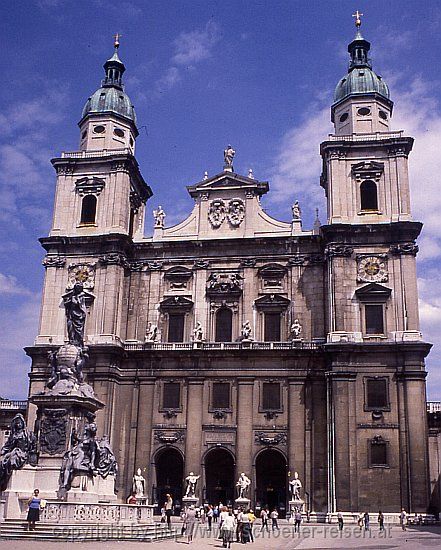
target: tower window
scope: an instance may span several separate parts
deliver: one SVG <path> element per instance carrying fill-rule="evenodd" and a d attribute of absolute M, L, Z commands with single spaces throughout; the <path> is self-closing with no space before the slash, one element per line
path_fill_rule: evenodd
<path fill-rule="evenodd" d="M 87 131 L 83 131 L 82 135 L 82 139 L 85 139 L 87 135 Z"/>
<path fill-rule="evenodd" d="M 379 113 L 380 118 L 384 119 L 382 120 L 387 120 L 388 116 L 386 112 L 382 110 L 380 110 Z"/>
<path fill-rule="evenodd" d="M 361 183 L 360 189 L 361 209 L 363 211 L 378 211 L 378 205 L 377 186 L 375 182 L 371 180 L 366 180 Z"/>
<path fill-rule="evenodd" d="M 212 386 L 212 402 L 211 404 L 213 409 L 230 409 L 230 384 L 226 382 L 214 382 Z"/>
<path fill-rule="evenodd" d="M 184 336 L 184 325 L 185 313 L 169 313 L 168 338 L 168 342 L 183 342 Z"/>
<path fill-rule="evenodd" d="M 180 409 L 180 387 L 181 387 L 179 382 L 166 382 L 163 386 L 163 409 Z"/>
<path fill-rule="evenodd" d="M 365 333 L 368 335 L 380 335 L 384 334 L 383 304 L 365 304 Z"/>
<path fill-rule="evenodd" d="M 339 121 L 341 122 L 345 122 L 348 119 L 349 115 L 348 113 L 343 113 L 340 117 Z"/>
<path fill-rule="evenodd" d="M 100 134 L 105 132 L 105 127 L 102 125 L 98 125 L 93 128 L 93 130 L 94 132 Z"/>
<path fill-rule="evenodd" d="M 267 411 L 276 410 L 280 410 L 281 408 L 280 383 L 268 382 L 264 382 L 262 386 L 262 409 Z"/>
<path fill-rule="evenodd" d="M 231 309 L 227 308 L 221 308 L 217 311 L 216 316 L 215 341 L 218 342 L 231 342 L 232 338 L 232 313 Z"/>
<path fill-rule="evenodd" d="M 387 378 L 369 378 L 365 380 L 366 386 L 366 408 L 370 410 L 372 409 L 376 410 L 387 409 L 389 408 L 388 397 L 388 382 Z"/>
<path fill-rule="evenodd" d="M 370 114 L 371 112 L 370 108 L 366 107 L 363 107 L 358 109 L 357 113 L 362 116 L 366 116 Z"/>
<path fill-rule="evenodd" d="M 276 312 L 264 312 L 264 341 L 281 341 L 281 318 L 280 313 Z"/>
<path fill-rule="evenodd" d="M 119 128 L 115 128 L 114 130 L 114 134 L 117 136 L 122 138 L 125 135 L 123 130 Z"/>
<path fill-rule="evenodd" d="M 92 195 L 87 195 L 83 198 L 82 203 L 80 224 L 85 225 L 95 224 L 96 217 L 97 201 L 96 196 Z"/>

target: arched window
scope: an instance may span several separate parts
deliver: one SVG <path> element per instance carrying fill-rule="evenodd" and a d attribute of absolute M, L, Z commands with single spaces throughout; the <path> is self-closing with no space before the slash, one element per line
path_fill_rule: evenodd
<path fill-rule="evenodd" d="M 231 309 L 227 308 L 220 308 L 217 313 L 216 316 L 215 341 L 218 342 L 231 342 L 232 338 L 232 313 Z"/>
<path fill-rule="evenodd" d="M 94 224 L 96 219 L 97 198 L 93 195 L 86 195 L 82 201 L 81 217 L 80 224 Z"/>
<path fill-rule="evenodd" d="M 366 180 L 361 183 L 360 190 L 361 206 L 361 210 L 371 210 L 375 211 L 378 210 L 378 205 L 377 186 L 375 182 L 371 180 Z"/>

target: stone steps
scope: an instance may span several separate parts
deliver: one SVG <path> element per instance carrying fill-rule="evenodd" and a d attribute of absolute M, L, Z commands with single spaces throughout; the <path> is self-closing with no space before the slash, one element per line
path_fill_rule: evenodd
<path fill-rule="evenodd" d="M 27 523 L 23 520 L 6 520 L 0 524 L 0 539 L 16 540 L 41 540 L 70 542 L 93 541 L 127 541 L 150 542 L 165 540 L 173 540 L 181 537 L 179 529 L 173 528 L 169 530 L 160 523 L 150 524 L 82 524 L 74 523 L 66 524 L 43 522 L 37 522 L 35 531 L 27 531 Z"/>

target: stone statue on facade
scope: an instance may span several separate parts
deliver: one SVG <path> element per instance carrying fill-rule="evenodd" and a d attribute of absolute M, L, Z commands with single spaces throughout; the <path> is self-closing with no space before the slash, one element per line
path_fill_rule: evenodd
<path fill-rule="evenodd" d="M 293 220 L 300 220 L 301 218 L 301 214 L 302 214 L 298 199 L 296 200 L 292 206 L 292 212 Z"/>
<path fill-rule="evenodd" d="M 196 489 L 197 482 L 200 477 L 199 475 L 196 475 L 192 472 L 190 472 L 188 476 L 186 478 L 187 485 L 186 489 L 185 498 L 193 498 L 195 497 Z"/>
<path fill-rule="evenodd" d="M 66 315 L 68 337 L 69 343 L 80 348 L 84 348 L 84 341 L 85 325 L 87 313 L 86 304 L 86 294 L 84 291 L 82 282 L 76 282 L 71 290 L 62 296 L 64 306 Z"/>
<path fill-rule="evenodd" d="M 49 364 L 51 371 L 44 393 L 50 395 L 67 395 L 74 394 L 82 397 L 93 398 L 94 394 L 93 388 L 84 381 L 83 369 L 87 362 L 88 358 L 88 347 L 81 348 L 73 344 L 69 343 L 63 345 L 57 350 L 49 353 Z"/>
<path fill-rule="evenodd" d="M 199 320 L 196 324 L 195 328 L 193 329 L 193 333 L 192 337 L 194 342 L 201 342 L 203 339 L 203 330 L 202 325 L 200 321 Z"/>
<path fill-rule="evenodd" d="M 154 227 L 157 228 L 164 228 L 166 215 L 161 205 L 159 205 L 157 209 L 153 211 L 153 214 L 155 222 Z"/>
<path fill-rule="evenodd" d="M 109 475 L 113 475 L 116 479 L 118 472 L 118 464 L 115 456 L 111 448 L 109 439 L 107 435 L 104 435 L 101 439 L 98 445 L 99 455 L 97 470 L 98 474 L 105 479 Z"/>
<path fill-rule="evenodd" d="M 157 325 L 150 322 L 149 322 L 147 326 L 147 328 L 145 338 L 145 342 L 148 343 L 153 343 L 157 341 L 158 337 L 158 329 Z"/>
<path fill-rule="evenodd" d="M 250 321 L 248 320 L 243 323 L 241 331 L 241 339 L 244 340 L 250 340 L 252 339 L 251 334 L 252 336 L 252 331 Z"/>
<path fill-rule="evenodd" d="M 302 335 L 303 329 L 299 319 L 295 319 L 290 328 L 290 336 L 291 340 L 298 340 L 302 338 Z"/>
<path fill-rule="evenodd" d="M 27 463 L 33 466 L 37 464 L 38 459 L 36 438 L 33 432 L 27 430 L 25 420 L 22 414 L 18 414 L 11 420 L 10 434 L 6 442 L 0 452 L 0 491 L 4 491 L 6 487 L 13 470 L 19 470 Z"/>
<path fill-rule="evenodd" d="M 141 468 L 138 468 L 136 473 L 133 477 L 132 490 L 136 498 L 140 499 L 144 498 L 144 497 L 146 493 L 146 481 L 142 474 L 142 472 Z"/>
<path fill-rule="evenodd" d="M 235 151 L 232 147 L 231 145 L 228 145 L 226 149 L 224 151 L 224 166 L 227 167 L 232 168 L 233 164 L 233 160 L 236 152 Z"/>
<path fill-rule="evenodd" d="M 289 486 L 290 490 L 291 500 L 297 501 L 301 500 L 300 493 L 300 489 L 302 488 L 302 484 L 299 478 L 299 476 L 297 472 L 294 473 L 294 477 L 293 479 L 289 481 Z"/>
<path fill-rule="evenodd" d="M 248 491 L 251 484 L 251 480 L 247 476 L 245 473 L 241 473 L 236 485 L 238 488 L 238 499 L 246 499 L 247 497 Z"/>

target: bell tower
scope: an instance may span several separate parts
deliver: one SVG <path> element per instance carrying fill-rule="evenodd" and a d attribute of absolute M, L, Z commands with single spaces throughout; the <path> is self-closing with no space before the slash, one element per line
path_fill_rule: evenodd
<path fill-rule="evenodd" d="M 136 160 L 134 156 L 136 139 L 138 135 L 135 111 L 130 99 L 124 90 L 123 79 L 125 67 L 118 54 L 120 37 L 116 35 L 113 56 L 104 63 L 105 75 L 100 88 L 89 97 L 83 109 L 79 124 L 80 134 L 80 150 L 72 152 L 63 152 L 61 157 L 53 159 L 52 163 L 57 172 L 57 185 L 53 223 L 50 236 L 80 236 L 106 234 L 124 234 L 135 240 L 142 240 L 143 232 L 145 203 L 152 194 L 151 190 L 142 177 Z"/>

